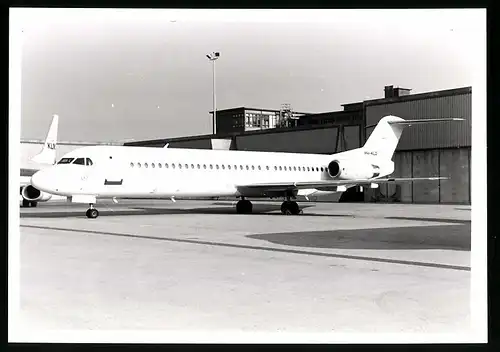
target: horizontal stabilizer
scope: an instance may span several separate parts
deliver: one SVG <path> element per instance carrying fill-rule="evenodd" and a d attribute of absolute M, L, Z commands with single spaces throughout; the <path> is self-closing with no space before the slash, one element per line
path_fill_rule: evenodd
<path fill-rule="evenodd" d="M 454 121 L 462 121 L 465 119 L 461 118 L 437 118 L 433 119 L 423 119 L 413 120 L 393 121 L 387 121 L 388 124 L 393 125 L 406 125 L 429 123 L 447 122 Z"/>

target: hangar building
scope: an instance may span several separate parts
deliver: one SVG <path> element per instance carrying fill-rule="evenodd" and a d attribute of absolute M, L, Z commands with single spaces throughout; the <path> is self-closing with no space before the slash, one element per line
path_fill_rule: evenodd
<path fill-rule="evenodd" d="M 410 94 L 410 89 L 386 86 L 383 98 L 347 104 L 343 104 L 343 111 L 329 112 L 317 114 L 301 113 L 295 126 L 279 128 L 268 127 L 255 130 L 242 130 L 241 126 L 231 128 L 233 124 L 228 124 L 216 134 L 130 142 L 124 145 L 149 146 L 163 147 L 168 142 L 172 148 L 194 148 L 209 149 L 221 145 L 225 148 L 237 150 L 270 151 L 331 154 L 360 147 L 373 131 L 373 127 L 382 117 L 391 114 L 407 119 L 458 117 L 465 118 L 462 122 L 427 125 L 417 125 L 406 128 L 401 138 L 393 158 L 395 169 L 393 177 L 424 177 L 435 176 L 450 177 L 450 180 L 416 182 L 394 185 L 384 185 L 377 189 L 352 189 L 341 196 L 337 195 L 316 200 L 337 201 L 393 202 L 416 203 L 438 203 L 471 204 L 470 179 L 471 151 L 471 101 L 472 87 L 467 87 L 416 94 Z M 223 111 L 217 111 L 217 120 L 221 122 L 225 115 Z M 245 113 L 245 108 L 239 108 L 238 114 Z"/>

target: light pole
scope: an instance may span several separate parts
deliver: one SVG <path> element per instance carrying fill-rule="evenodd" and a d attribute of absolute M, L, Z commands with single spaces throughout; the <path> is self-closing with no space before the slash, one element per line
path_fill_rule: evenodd
<path fill-rule="evenodd" d="M 213 133 L 215 136 L 216 132 L 216 94 L 215 65 L 215 61 L 219 58 L 220 54 L 219 52 L 214 52 L 205 56 L 212 62 L 213 80 Z"/>

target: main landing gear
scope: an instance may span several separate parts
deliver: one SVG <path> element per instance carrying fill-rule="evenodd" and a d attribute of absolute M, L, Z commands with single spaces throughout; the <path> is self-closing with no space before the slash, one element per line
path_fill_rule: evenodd
<path fill-rule="evenodd" d="M 252 210 L 253 206 L 251 202 L 243 198 L 241 200 L 237 202 L 236 206 L 236 210 L 238 214 L 245 214 L 252 213 Z"/>
<path fill-rule="evenodd" d="M 281 210 L 282 214 L 287 215 L 297 215 L 301 214 L 301 210 L 296 202 L 289 199 L 287 199 L 287 200 L 283 202 L 281 206 Z"/>
<path fill-rule="evenodd" d="M 86 211 L 86 216 L 93 219 L 98 217 L 99 213 L 97 209 L 94 208 L 92 203 L 89 204 L 90 208 Z"/>
<path fill-rule="evenodd" d="M 297 203 L 297 202 L 290 200 L 290 197 L 287 197 L 287 200 L 282 203 L 281 208 L 281 213 L 285 215 L 298 215 L 302 213 L 302 211 Z M 252 213 L 252 203 L 246 199 L 242 198 L 241 200 L 237 202 L 236 206 L 236 210 L 238 214 L 247 214 Z"/>
<path fill-rule="evenodd" d="M 25 199 L 23 199 L 22 202 L 22 207 L 36 207 L 38 203 L 33 201 L 29 201 Z"/>

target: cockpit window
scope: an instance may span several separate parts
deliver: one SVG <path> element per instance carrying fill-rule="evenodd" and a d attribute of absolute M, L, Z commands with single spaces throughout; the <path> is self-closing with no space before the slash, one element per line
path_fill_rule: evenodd
<path fill-rule="evenodd" d="M 74 164 L 85 165 L 85 158 L 78 158 L 72 163 Z"/>
<path fill-rule="evenodd" d="M 90 166 L 94 164 L 93 163 L 91 159 L 90 158 L 86 158 L 86 165 Z"/>
<path fill-rule="evenodd" d="M 75 159 L 73 158 L 63 158 L 57 163 L 60 164 L 69 164 Z"/>

